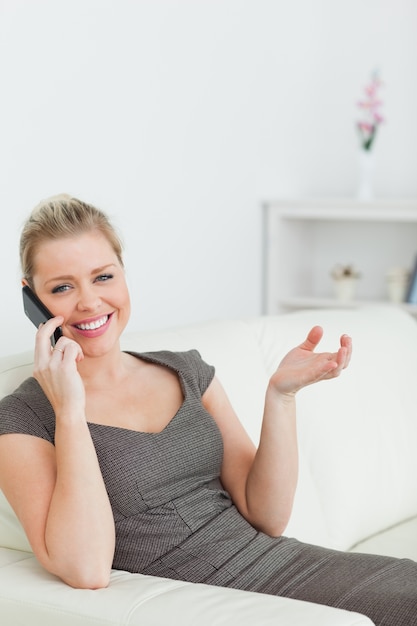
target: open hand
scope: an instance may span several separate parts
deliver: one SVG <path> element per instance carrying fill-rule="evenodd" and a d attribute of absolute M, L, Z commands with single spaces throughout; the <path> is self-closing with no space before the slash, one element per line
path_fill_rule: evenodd
<path fill-rule="evenodd" d="M 336 352 L 328 352 L 318 353 L 314 352 L 323 335 L 323 329 L 319 326 L 315 326 L 309 332 L 305 341 L 297 347 L 293 349 L 283 358 L 276 371 L 271 378 L 270 385 L 277 391 L 284 394 L 293 394 L 303 387 L 319 381 L 334 378 L 340 375 L 341 371 L 348 366 L 351 357 L 352 343 L 350 336 L 343 334 L 340 339 L 340 346 Z"/>

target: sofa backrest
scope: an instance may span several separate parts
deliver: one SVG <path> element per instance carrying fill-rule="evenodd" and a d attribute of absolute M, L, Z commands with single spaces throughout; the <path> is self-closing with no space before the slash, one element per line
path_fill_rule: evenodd
<path fill-rule="evenodd" d="M 334 351 L 338 345 L 340 335 L 345 332 L 353 336 L 354 350 L 351 366 L 340 378 L 303 389 L 298 395 L 297 404 L 300 451 L 300 478 L 292 517 L 286 533 L 308 542 L 344 549 L 367 537 L 404 519 L 417 515 L 417 457 L 415 450 L 417 439 L 417 322 L 410 316 L 394 306 L 355 309 L 302 311 L 275 316 L 249 319 L 211 322 L 163 331 L 128 332 L 122 339 L 122 349 L 142 351 L 165 349 L 176 350 L 198 349 L 206 361 L 215 365 L 217 373 L 244 425 L 256 443 L 259 436 L 265 392 L 269 377 L 287 351 L 302 342 L 310 328 L 316 324 L 322 325 L 325 332 L 320 349 Z M 32 371 L 32 355 L 26 354 L 0 358 L 0 397 L 12 391 Z M 4 497 L 0 493 L 0 545 L 18 549 L 30 549 L 24 534 Z"/>
<path fill-rule="evenodd" d="M 29 352 L 0 358 L 0 398 L 10 393 L 26 378 L 31 375 L 33 367 L 33 354 Z M 20 524 L 2 492 L 0 490 L 0 545 L 6 547 L 19 550 L 31 551 L 31 549 L 23 529 Z"/>
<path fill-rule="evenodd" d="M 324 326 L 325 333 L 320 349 L 334 350 L 340 335 L 346 332 L 352 336 L 354 346 L 351 364 L 340 378 L 311 386 L 298 393 L 297 406 L 300 455 L 300 477 L 293 513 L 286 533 L 302 540 L 344 550 L 348 549 L 358 542 L 417 514 L 417 321 L 398 307 L 388 305 L 345 310 L 302 311 L 265 321 L 260 346 L 268 372 L 289 347 L 296 344 L 314 323 Z"/>

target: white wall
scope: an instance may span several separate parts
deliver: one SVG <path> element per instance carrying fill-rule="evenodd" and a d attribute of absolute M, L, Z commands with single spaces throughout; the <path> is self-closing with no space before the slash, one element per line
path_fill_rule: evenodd
<path fill-rule="evenodd" d="M 0 183 L 2 292 L 0 354 L 31 348 L 34 331 L 21 310 L 17 246 L 21 222 L 40 199 L 65 190 L 105 209 L 124 233 L 129 281 L 133 300 L 132 329 L 161 327 L 226 316 L 251 315 L 260 312 L 260 280 L 261 260 L 260 203 L 265 197 L 287 195 L 354 195 L 356 187 L 357 137 L 354 127 L 357 98 L 372 69 L 378 65 L 385 81 L 384 111 L 388 119 L 378 136 L 376 186 L 377 194 L 417 196 L 417 2 L 411 0 L 109 0 L 0 0 Z"/>

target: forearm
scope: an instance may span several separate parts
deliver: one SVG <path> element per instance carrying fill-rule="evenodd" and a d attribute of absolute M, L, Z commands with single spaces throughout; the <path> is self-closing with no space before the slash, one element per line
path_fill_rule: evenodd
<path fill-rule="evenodd" d="M 316 326 L 310 330 L 305 341 L 287 354 L 271 377 L 266 394 L 264 415 L 259 446 L 257 451 L 242 427 L 217 379 L 213 381 L 203 398 L 204 405 L 215 419 L 222 435 L 224 452 L 221 476 L 222 482 L 239 511 L 253 526 L 270 535 L 278 536 L 282 534 L 290 518 L 298 477 L 298 454 L 295 407 L 295 394 L 301 389 L 316 382 L 337 377 L 349 362 L 352 348 L 350 336 L 342 335 L 339 349 L 333 353 L 328 352 L 318 353 L 314 352 L 322 336 L 322 327 Z"/>
<path fill-rule="evenodd" d="M 57 465 L 56 483 L 48 513 L 45 528 L 46 567 L 71 585 L 77 587 L 101 587 L 107 584 L 113 558 L 115 539 L 114 520 L 95 451 L 86 421 L 84 417 L 70 422 L 57 423 L 55 442 Z"/>
<path fill-rule="evenodd" d="M 270 387 L 267 391 L 261 434 L 258 449 L 246 482 L 246 499 L 249 519 L 253 525 L 268 534 L 278 536 L 282 534 L 290 518 L 298 475 L 298 455 L 295 407 L 295 396 L 280 394 Z"/>

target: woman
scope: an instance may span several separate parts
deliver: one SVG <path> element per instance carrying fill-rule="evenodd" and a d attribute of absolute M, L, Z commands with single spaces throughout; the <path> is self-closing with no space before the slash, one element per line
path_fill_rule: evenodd
<path fill-rule="evenodd" d="M 351 339 L 344 334 L 335 353 L 315 353 L 323 329 L 314 326 L 303 343 L 288 353 L 272 376 L 267 389 L 260 442 L 257 451 L 243 429 L 211 367 L 194 351 L 179 353 L 162 352 L 137 354 L 120 351 L 119 338 L 129 319 L 130 307 L 119 239 L 103 213 L 74 198 L 59 195 L 36 208 L 23 229 L 20 251 L 24 284 L 30 286 L 55 316 L 37 330 L 34 375 L 0 403 L 0 486 L 19 517 L 38 560 L 46 569 L 74 587 L 97 588 L 108 585 L 111 568 L 274 594 L 318 602 L 365 613 L 378 624 L 411 626 L 417 615 L 417 564 L 412 561 L 343 553 L 304 544 L 281 536 L 290 517 L 297 478 L 297 450 L 294 395 L 303 386 L 338 376 L 350 361 Z M 52 350 L 49 339 L 59 325 L 64 333 Z"/>

